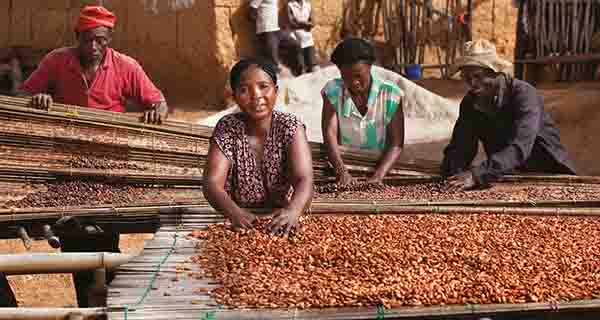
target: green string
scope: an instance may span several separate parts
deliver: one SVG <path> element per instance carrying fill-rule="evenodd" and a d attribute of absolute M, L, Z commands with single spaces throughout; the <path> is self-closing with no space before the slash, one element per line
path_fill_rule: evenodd
<path fill-rule="evenodd" d="M 154 271 L 151 279 L 143 294 L 139 299 L 134 305 L 137 306 L 143 303 L 143 302 L 151 291 L 153 285 L 157 278 L 159 273 L 162 266 L 167 260 L 174 251 L 177 241 L 177 234 L 175 234 L 173 238 L 173 242 L 169 250 L 156 267 Z M 124 320 L 128 319 L 129 306 L 125 304 L 124 309 Z M 209 320 L 211 319 L 206 319 Z"/>
<path fill-rule="evenodd" d="M 204 316 L 200 319 L 203 320 L 214 320 L 215 314 L 216 316 L 216 311 L 214 310 L 209 312 L 208 312 L 204 314 Z"/>
<path fill-rule="evenodd" d="M 378 305 L 377 308 L 377 320 L 384 320 L 385 316 L 385 307 L 382 305 Z"/>

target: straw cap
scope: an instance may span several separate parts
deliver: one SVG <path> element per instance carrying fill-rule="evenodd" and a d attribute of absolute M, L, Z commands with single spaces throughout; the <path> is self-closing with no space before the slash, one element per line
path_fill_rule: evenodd
<path fill-rule="evenodd" d="M 469 66 L 474 66 L 488 68 L 496 72 L 505 72 L 512 67 L 512 63 L 499 57 L 497 54 L 495 45 L 486 39 L 477 40 L 466 42 L 463 48 L 463 54 L 461 57 L 457 58 L 455 63 L 451 68 L 451 73 L 453 74 L 459 71 L 462 67 Z"/>

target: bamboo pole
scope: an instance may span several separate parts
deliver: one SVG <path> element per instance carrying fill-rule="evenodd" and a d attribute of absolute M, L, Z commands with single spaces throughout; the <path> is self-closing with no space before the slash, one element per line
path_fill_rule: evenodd
<path fill-rule="evenodd" d="M 69 320 L 79 316 L 83 319 L 88 320 L 101 319 L 106 317 L 108 308 L 0 308 L 0 320 L 33 320 L 64 319 Z"/>
<path fill-rule="evenodd" d="M 108 180 L 112 182 L 122 182 L 126 183 L 178 185 L 201 185 L 203 180 L 202 176 L 198 176 L 190 175 L 186 176 L 182 175 L 170 175 L 137 173 L 118 173 L 110 171 L 94 169 L 52 168 L 47 168 L 39 169 L 39 167 L 17 166 L 0 166 L 0 177 L 5 176 L 8 178 L 13 178 L 26 180 L 30 178 L 75 179 Z"/>
<path fill-rule="evenodd" d="M 402 206 L 390 204 L 381 204 L 374 203 L 370 204 L 353 204 L 347 205 L 339 204 L 335 206 L 310 207 L 310 214 L 323 214 L 327 215 L 332 214 L 365 214 L 369 215 L 376 214 L 399 215 L 410 214 L 499 214 L 520 215 L 543 216 L 578 216 L 583 217 L 587 216 L 596 217 L 600 217 L 600 208 L 526 208 L 504 207 L 489 207 L 441 206 Z"/>
<path fill-rule="evenodd" d="M 126 254 L 100 252 L 102 253 L 38 253 L 6 255 L 0 255 L 0 271 L 8 275 L 38 274 L 57 273 L 66 273 L 89 270 L 100 269 L 113 269 L 128 262 L 134 256 Z"/>
<path fill-rule="evenodd" d="M 29 113 L 40 114 L 52 117 L 66 119 L 77 122 L 82 120 L 87 121 L 91 120 L 105 124 L 120 125 L 125 125 L 132 129 L 138 130 L 142 130 L 146 132 L 169 133 L 178 135 L 183 133 L 190 136 L 204 138 L 210 138 L 210 133 L 212 129 L 208 127 L 168 120 L 160 125 L 155 125 L 140 123 L 140 117 L 124 113 L 119 113 L 76 106 L 56 103 L 48 110 L 42 110 L 29 107 L 29 99 L 23 98 L 4 96 L 0 96 L 0 109 L 11 110 L 23 113 Z"/>

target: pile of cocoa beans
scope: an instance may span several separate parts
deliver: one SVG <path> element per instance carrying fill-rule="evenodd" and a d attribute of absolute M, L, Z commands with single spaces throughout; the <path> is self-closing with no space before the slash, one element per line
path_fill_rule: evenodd
<path fill-rule="evenodd" d="M 126 160 L 114 159 L 110 157 L 105 156 L 99 157 L 91 157 L 78 155 L 72 157 L 68 160 L 66 164 L 68 167 L 75 168 L 101 169 L 104 170 L 122 170 L 124 169 L 140 171 L 145 171 L 149 168 L 133 163 L 129 162 Z"/>
<path fill-rule="evenodd" d="M 315 187 L 315 199 L 364 200 L 397 200 L 417 202 L 422 201 L 466 201 L 489 200 L 518 201 L 574 200 L 600 200 L 600 185 L 588 184 L 570 184 L 570 185 L 498 183 L 486 189 L 467 191 L 451 187 L 444 182 L 431 182 L 433 183 L 411 184 L 395 186 L 390 185 L 361 183 L 343 186 L 336 184 L 328 184 Z"/>
<path fill-rule="evenodd" d="M 199 244 L 200 255 L 192 260 L 200 265 L 205 275 L 210 275 L 223 285 L 209 293 L 221 304 L 234 308 L 252 307 L 265 308 L 315 308 L 383 305 L 387 308 L 399 306 L 544 302 L 600 298 L 600 219 L 595 217 L 500 215 L 487 214 L 451 215 L 428 214 L 393 216 L 307 216 L 302 218 L 302 228 L 292 237 L 270 236 L 264 229 L 264 220 L 255 230 L 235 233 L 223 225 L 213 225 L 190 235 L 203 240 Z"/>
<path fill-rule="evenodd" d="M 113 185 L 101 183 L 75 181 L 71 182 L 64 182 L 50 183 L 46 184 L 47 190 L 27 195 L 25 198 L 6 202 L 2 206 L 6 208 L 12 207 L 17 208 L 56 207 L 108 204 L 123 204 L 139 202 L 146 199 L 145 192 L 145 188 L 122 185 Z"/>

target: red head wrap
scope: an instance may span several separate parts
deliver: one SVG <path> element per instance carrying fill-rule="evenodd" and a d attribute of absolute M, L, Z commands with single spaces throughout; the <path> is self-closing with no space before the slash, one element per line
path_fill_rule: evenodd
<path fill-rule="evenodd" d="M 103 26 L 111 29 L 115 27 L 116 18 L 114 14 L 105 8 L 101 6 L 86 6 L 81 11 L 77 25 L 75 29 L 76 32 L 80 33 L 90 29 Z"/>

